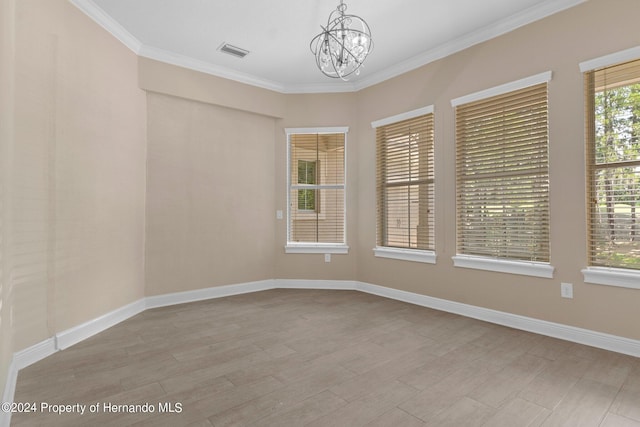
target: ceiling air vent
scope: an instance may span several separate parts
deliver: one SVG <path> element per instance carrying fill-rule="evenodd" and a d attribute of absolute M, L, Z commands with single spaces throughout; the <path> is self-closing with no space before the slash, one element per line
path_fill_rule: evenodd
<path fill-rule="evenodd" d="M 241 58 L 245 57 L 249 52 L 250 51 L 245 50 L 229 44 L 227 43 L 223 43 L 218 49 L 219 51 L 232 55 L 236 57 Z"/>

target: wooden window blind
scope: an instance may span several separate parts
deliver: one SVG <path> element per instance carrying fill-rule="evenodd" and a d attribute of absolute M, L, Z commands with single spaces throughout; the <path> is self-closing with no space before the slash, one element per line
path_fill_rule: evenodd
<path fill-rule="evenodd" d="M 621 268 L 640 269 L 640 230 L 637 212 L 640 207 L 640 60 L 637 60 L 585 72 L 585 89 L 588 186 L 588 225 L 589 231 L 588 252 L 590 265 Z"/>
<path fill-rule="evenodd" d="M 514 260 L 549 262 L 549 206 L 548 141 L 548 105 L 547 86 L 546 82 L 456 106 L 456 151 L 457 249 L 460 254 L 473 255 Z"/>
<path fill-rule="evenodd" d="M 377 192 L 378 216 L 377 245 L 387 247 L 429 250 L 434 250 L 434 215 L 433 211 L 434 201 L 434 133 L 433 112 L 424 115 L 381 126 L 376 127 L 377 163 Z"/>
<path fill-rule="evenodd" d="M 328 243 L 345 243 L 345 133 L 315 133 L 311 134 L 289 134 L 289 242 Z"/>

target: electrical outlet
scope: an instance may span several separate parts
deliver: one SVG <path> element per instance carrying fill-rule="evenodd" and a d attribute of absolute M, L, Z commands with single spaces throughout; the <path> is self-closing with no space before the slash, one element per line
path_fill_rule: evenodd
<path fill-rule="evenodd" d="M 281 210 L 277 210 L 276 212 L 276 216 L 278 220 L 284 219 L 283 218 L 283 211 Z"/>
<path fill-rule="evenodd" d="M 331 262 L 331 254 L 324 254 L 324 257 L 326 263 Z"/>
<path fill-rule="evenodd" d="M 572 299 L 573 297 L 573 285 L 570 283 L 561 283 L 561 297 L 566 298 Z"/>

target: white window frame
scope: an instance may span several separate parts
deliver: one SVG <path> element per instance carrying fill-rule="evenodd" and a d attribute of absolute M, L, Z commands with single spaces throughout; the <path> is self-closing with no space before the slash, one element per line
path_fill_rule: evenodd
<path fill-rule="evenodd" d="M 437 256 L 436 252 L 432 250 L 416 249 L 400 248 L 381 246 L 377 246 L 372 249 L 376 257 L 433 264 L 436 263 Z M 428 114 L 434 114 L 435 109 L 433 105 L 429 105 L 424 107 L 371 122 L 371 125 L 373 129 Z M 380 220 L 377 217 L 376 221 Z"/>
<path fill-rule="evenodd" d="M 287 223 L 285 253 L 312 254 L 322 253 L 327 254 L 347 254 L 349 250 L 347 243 L 347 202 L 347 140 L 349 127 L 344 126 L 342 127 L 295 128 L 285 128 L 287 149 Z M 335 185 L 335 189 L 343 189 L 343 195 L 344 199 L 343 204 L 344 208 L 343 213 L 343 243 L 337 243 L 297 242 L 290 241 L 291 231 L 291 218 L 292 213 L 291 209 L 291 145 L 290 136 L 294 134 L 334 134 L 337 133 L 344 133 L 344 183 L 340 185 Z M 320 205 L 322 210 L 322 199 Z"/>
<path fill-rule="evenodd" d="M 628 269 L 589 266 L 581 270 L 585 283 L 634 289 L 640 289 L 640 271 L 636 271 Z M 579 65 L 580 72 L 583 73 L 629 61 L 640 59 L 640 45 L 632 48 L 617 52 L 582 62 Z M 587 176 L 586 179 L 591 179 Z"/>
<path fill-rule="evenodd" d="M 320 204 L 314 194 L 314 204 L 313 209 L 300 209 L 298 200 L 297 206 L 297 210 L 299 214 L 307 212 L 314 214 L 318 213 L 322 214 L 319 206 L 323 206 L 321 202 Z M 298 170 L 299 168 L 299 163 L 302 162 L 308 163 L 312 163 L 315 171 L 315 177 L 316 183 L 318 177 L 321 172 L 319 165 L 322 163 L 318 160 L 312 160 L 298 159 Z M 304 189 L 299 190 L 300 191 L 308 191 Z M 298 174 L 298 182 L 300 178 Z"/>
<path fill-rule="evenodd" d="M 455 267 L 465 268 L 521 275 L 544 278 L 553 278 L 555 268 L 550 263 L 542 262 L 535 262 L 511 260 L 481 256 L 475 256 L 464 254 L 456 254 L 452 258 Z M 552 71 L 548 71 L 515 81 L 490 88 L 450 100 L 453 108 L 460 105 L 469 103 L 519 90 L 542 83 L 549 83 L 552 78 Z"/>
<path fill-rule="evenodd" d="M 299 209 L 297 203 L 295 209 L 297 212 L 297 221 L 303 221 L 307 220 L 310 221 L 314 221 L 318 219 L 325 219 L 326 215 L 322 207 L 325 206 L 325 197 L 324 193 L 320 193 L 320 198 L 316 200 L 316 210 L 307 210 Z M 322 165 L 326 162 L 326 155 L 325 158 L 320 160 L 316 162 L 317 173 L 317 177 L 324 178 L 324 169 Z M 290 175 L 291 174 L 292 170 L 289 170 Z"/>

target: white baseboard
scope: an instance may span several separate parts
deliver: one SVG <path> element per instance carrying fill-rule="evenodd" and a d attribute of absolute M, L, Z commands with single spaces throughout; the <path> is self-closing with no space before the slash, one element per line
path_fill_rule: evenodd
<path fill-rule="evenodd" d="M 146 297 L 145 302 L 146 309 L 156 308 L 161 307 L 179 304 L 242 294 L 266 290 L 274 288 L 275 280 L 264 280 L 262 281 L 252 282 L 214 287 L 182 292 Z"/>
<path fill-rule="evenodd" d="M 20 351 L 14 353 L 8 371 L 5 386 L 3 393 L 2 402 L 13 402 L 17 380 L 19 370 L 27 367 L 49 356 L 57 351 L 55 343 L 55 338 L 52 337 Z M 11 412 L 0 411 L 0 426 L 10 426 L 11 416 Z"/>
<path fill-rule="evenodd" d="M 0 403 L 9 402 L 13 402 L 18 373 L 18 369 L 15 362 L 15 355 L 9 366 L 4 390 L 2 400 Z M 11 412 L 0 411 L 0 427 L 9 427 L 11 418 Z"/>
<path fill-rule="evenodd" d="M 49 356 L 57 351 L 55 338 L 52 337 L 34 345 L 15 353 L 14 354 L 13 362 L 15 363 L 15 366 L 18 371 Z"/>
<path fill-rule="evenodd" d="M 362 282 L 352 281 L 275 279 L 209 288 L 197 290 L 147 297 L 60 333 L 53 337 L 33 346 L 15 353 L 8 374 L 2 401 L 12 402 L 14 394 L 18 371 L 46 357 L 107 329 L 147 309 L 224 297 L 278 288 L 301 289 L 355 290 L 383 297 L 493 323 L 633 356 L 640 357 L 640 341 L 575 327 L 494 310 Z M 9 425 L 10 414 L 0 413 L 0 426 Z"/>
<path fill-rule="evenodd" d="M 358 290 L 358 282 L 354 281 L 324 280 L 308 280 L 286 279 L 275 279 L 273 288 L 296 289 L 313 289 L 336 290 Z"/>
<path fill-rule="evenodd" d="M 358 282 L 358 290 L 368 293 L 417 305 L 448 312 L 513 328 L 603 349 L 633 356 L 640 357 L 640 341 L 590 330 L 499 311 L 413 293 L 366 283 Z"/>
<path fill-rule="evenodd" d="M 111 327 L 133 316 L 142 312 L 146 309 L 145 303 L 145 299 L 143 298 L 99 317 L 59 333 L 55 335 L 57 349 L 62 350 L 86 339 Z"/>

